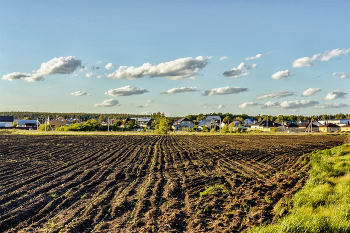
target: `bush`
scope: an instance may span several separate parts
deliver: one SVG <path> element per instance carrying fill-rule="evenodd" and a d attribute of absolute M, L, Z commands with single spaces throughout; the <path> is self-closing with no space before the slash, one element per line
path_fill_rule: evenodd
<path fill-rule="evenodd" d="M 46 131 L 52 131 L 52 125 L 50 124 L 46 124 Z M 45 131 L 45 124 L 41 124 L 38 129 L 38 130 L 43 131 Z"/>
<path fill-rule="evenodd" d="M 209 131 L 208 127 L 204 126 L 202 128 L 202 132 L 209 132 Z"/>

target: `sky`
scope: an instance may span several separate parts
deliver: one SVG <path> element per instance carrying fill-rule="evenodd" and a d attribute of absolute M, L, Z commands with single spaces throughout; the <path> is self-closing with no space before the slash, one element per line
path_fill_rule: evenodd
<path fill-rule="evenodd" d="M 168 116 L 183 116 L 192 114 L 220 112 L 224 113 L 256 115 L 260 114 L 279 115 L 309 115 L 350 113 L 350 1 L 164 1 L 57 1 L 14 1 L 0 0 L 0 111 L 78 112 L 148 114 L 161 111 Z"/>

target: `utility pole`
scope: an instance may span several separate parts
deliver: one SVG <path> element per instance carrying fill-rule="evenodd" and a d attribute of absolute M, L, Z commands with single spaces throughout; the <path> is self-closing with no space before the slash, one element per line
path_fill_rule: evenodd
<path fill-rule="evenodd" d="M 47 130 L 47 123 L 45 118 L 44 117 L 45 121 L 45 133 Z"/>
<path fill-rule="evenodd" d="M 37 127 L 37 131 L 38 129 L 38 117 L 37 120 L 37 126 L 36 124 Z"/>
<path fill-rule="evenodd" d="M 267 117 L 267 133 L 269 131 L 268 122 L 268 114 Z"/>
<path fill-rule="evenodd" d="M 108 118 L 108 133 L 109 131 L 109 116 Z"/>

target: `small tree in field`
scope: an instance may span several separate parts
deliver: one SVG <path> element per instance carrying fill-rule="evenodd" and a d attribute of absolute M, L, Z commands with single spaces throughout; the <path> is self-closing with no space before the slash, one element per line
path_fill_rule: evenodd
<path fill-rule="evenodd" d="M 17 121 L 15 121 L 12 123 L 12 127 L 16 127 L 17 125 Z"/>

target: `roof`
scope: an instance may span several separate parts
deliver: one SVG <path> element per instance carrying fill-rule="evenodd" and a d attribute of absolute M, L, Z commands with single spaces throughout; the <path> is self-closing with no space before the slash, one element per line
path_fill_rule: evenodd
<path fill-rule="evenodd" d="M 302 125 L 299 125 L 299 127 L 303 127 L 307 128 L 309 126 L 310 122 L 307 122 Z M 313 123 L 312 122 L 312 127 L 320 127 L 318 126 Z"/>
<path fill-rule="evenodd" d="M 35 120 L 17 120 L 17 125 L 22 125 L 31 124 L 35 124 L 38 122 Z"/>
<path fill-rule="evenodd" d="M 318 127 L 341 127 L 337 125 L 332 123 L 330 123 L 326 124 Z"/>
<path fill-rule="evenodd" d="M 207 115 L 206 120 L 219 120 L 220 121 L 221 120 L 220 116 L 208 116 Z"/>
<path fill-rule="evenodd" d="M 278 123 L 272 122 L 273 121 L 268 121 L 268 122 L 267 124 L 266 120 L 262 120 L 264 121 L 261 121 L 257 123 L 252 125 L 253 126 L 267 127 L 268 124 L 268 127 L 277 127 L 282 126 Z"/>
<path fill-rule="evenodd" d="M 192 121 L 190 119 L 183 117 L 185 118 L 181 118 L 175 121 L 174 120 L 174 124 L 179 123 L 183 121 Z"/>
<path fill-rule="evenodd" d="M 340 127 L 350 127 L 350 122 L 348 121 L 347 120 L 347 124 Z"/>
<path fill-rule="evenodd" d="M 14 121 L 14 117 L 12 116 L 0 116 L 0 122 L 13 122 Z"/>
<path fill-rule="evenodd" d="M 299 127 L 299 126 L 293 123 L 290 123 L 285 126 L 287 127 Z"/>
<path fill-rule="evenodd" d="M 201 120 L 198 124 L 198 126 L 204 126 L 211 122 L 213 120 L 211 119 L 203 119 L 205 120 Z"/>

